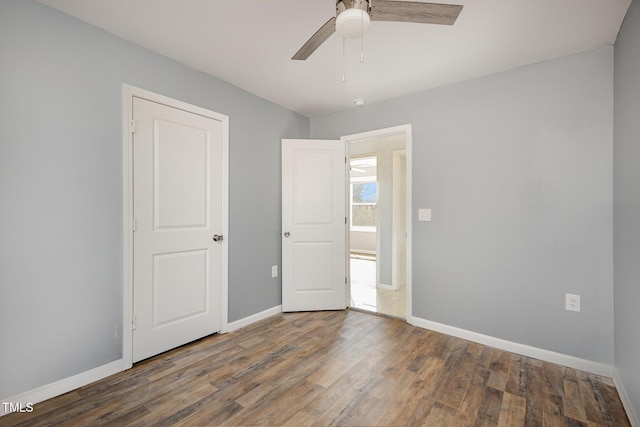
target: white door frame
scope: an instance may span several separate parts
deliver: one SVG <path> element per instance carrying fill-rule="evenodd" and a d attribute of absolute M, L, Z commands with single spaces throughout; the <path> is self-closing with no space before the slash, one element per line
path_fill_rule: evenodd
<path fill-rule="evenodd" d="M 133 335 L 132 331 L 133 309 L 133 198 L 133 162 L 132 149 L 133 113 L 132 108 L 134 96 L 193 113 L 212 118 L 221 122 L 222 126 L 222 195 L 224 206 L 222 217 L 222 233 L 225 238 L 223 242 L 222 263 L 221 305 L 220 309 L 221 321 L 221 334 L 228 330 L 228 213 L 229 157 L 229 120 L 228 116 L 129 85 L 123 84 L 123 217 L 123 307 L 122 350 L 123 369 L 130 369 L 133 364 Z"/>
<path fill-rule="evenodd" d="M 401 200 L 398 195 L 404 192 L 404 198 L 406 199 L 407 186 L 406 177 L 406 149 L 393 151 L 392 155 L 393 167 L 393 200 L 392 207 L 393 211 L 392 226 L 392 277 L 391 290 L 399 290 L 401 276 L 398 267 L 398 245 L 399 225 L 399 215 L 397 215 L 397 210 Z M 401 189 L 397 182 L 402 175 L 396 171 L 398 171 L 402 157 L 404 157 L 405 163 L 405 171 L 404 188 Z M 404 231 L 405 235 L 405 263 L 406 261 L 406 226 Z M 405 216 L 405 225 L 406 223 L 406 214 Z M 406 268 L 405 270 L 405 279 L 406 277 Z M 404 202 L 406 212 L 406 204 Z"/>
<path fill-rule="evenodd" d="M 354 142 L 371 139 L 386 137 L 400 134 L 404 134 L 406 143 L 406 187 L 407 195 L 406 199 L 407 215 L 406 268 L 406 282 L 407 287 L 406 296 L 406 311 L 407 309 L 406 321 L 411 324 L 412 314 L 412 230 L 412 128 L 411 124 L 407 124 L 398 126 L 349 135 L 340 138 L 346 142 L 348 148 Z M 346 234 L 347 248 L 347 257 L 349 256 L 350 240 L 348 231 Z M 347 287 L 347 301 L 349 301 L 350 291 L 350 280 L 348 280 Z M 347 261 L 347 274 L 350 279 L 350 263 Z M 349 152 L 347 162 L 350 162 L 350 150 L 346 150 Z M 349 181 L 347 178 L 347 185 Z"/>

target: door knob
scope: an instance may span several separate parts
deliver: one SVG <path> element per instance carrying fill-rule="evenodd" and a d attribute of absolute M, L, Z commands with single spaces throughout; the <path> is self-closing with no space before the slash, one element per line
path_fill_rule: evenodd
<path fill-rule="evenodd" d="M 286 237 L 289 237 L 290 236 L 290 232 L 286 231 L 288 232 L 284 232 L 284 236 Z"/>
<path fill-rule="evenodd" d="M 222 241 L 223 241 L 223 235 L 215 234 L 213 236 L 213 241 L 217 242 Z"/>

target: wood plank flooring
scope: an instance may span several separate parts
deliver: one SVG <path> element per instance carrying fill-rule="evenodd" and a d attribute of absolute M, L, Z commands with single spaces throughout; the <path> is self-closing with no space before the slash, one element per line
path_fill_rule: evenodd
<path fill-rule="evenodd" d="M 630 426 L 614 385 L 610 379 L 514 354 L 409 325 L 402 321 L 348 310 L 334 312 L 288 313 L 278 315 L 233 333 L 211 336 L 139 363 L 129 370 L 36 405 L 32 413 L 13 413 L 0 418 L 0 426 L 152 426 L 251 425 L 467 426 Z"/>

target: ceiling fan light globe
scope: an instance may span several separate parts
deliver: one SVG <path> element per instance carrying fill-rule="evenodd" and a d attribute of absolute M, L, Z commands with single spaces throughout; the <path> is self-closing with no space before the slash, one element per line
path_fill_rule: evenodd
<path fill-rule="evenodd" d="M 345 10 L 338 15 L 336 19 L 336 32 L 346 38 L 357 38 L 362 37 L 369 27 L 370 23 L 370 18 L 367 12 L 361 9 L 354 8 Z"/>

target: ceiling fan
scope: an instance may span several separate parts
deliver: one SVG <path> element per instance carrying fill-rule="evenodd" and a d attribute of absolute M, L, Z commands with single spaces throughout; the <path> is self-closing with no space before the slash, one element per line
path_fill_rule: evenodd
<path fill-rule="evenodd" d="M 463 5 L 428 3 L 394 0 L 336 0 L 336 16 L 329 19 L 298 51 L 291 59 L 296 60 L 305 60 L 325 41 L 336 31 L 345 38 L 363 37 L 371 21 L 389 21 L 449 25 L 453 25 L 462 9 Z"/>

